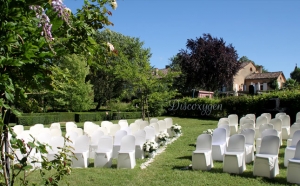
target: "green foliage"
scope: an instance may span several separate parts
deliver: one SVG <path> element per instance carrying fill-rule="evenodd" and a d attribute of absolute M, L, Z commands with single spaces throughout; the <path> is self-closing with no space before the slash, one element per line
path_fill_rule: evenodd
<path fill-rule="evenodd" d="M 140 118 L 141 116 L 140 112 L 86 112 L 82 113 L 76 113 L 75 116 L 75 121 L 77 122 L 94 121 L 113 120 L 126 119 L 129 119 Z"/>
<path fill-rule="evenodd" d="M 241 59 L 240 57 L 238 61 L 241 62 L 251 62 L 255 65 L 256 69 L 260 68 L 261 66 L 262 70 L 262 74 L 263 73 L 269 72 L 268 71 L 264 66 L 255 64 L 255 62 L 251 60 L 246 56 L 242 56 Z"/>
<path fill-rule="evenodd" d="M 279 90 L 279 87 L 277 79 L 274 79 L 272 80 L 268 83 L 271 88 L 275 90 Z"/>
<path fill-rule="evenodd" d="M 59 62 L 57 66 L 53 66 L 51 71 L 52 71 L 51 77 L 53 90 L 50 96 L 55 99 L 53 104 L 61 107 L 71 111 L 84 111 L 89 110 L 93 101 L 93 94 L 92 85 L 88 82 L 85 81 L 87 76 L 89 72 L 89 68 L 85 59 L 84 58 L 73 54 L 73 55 L 63 57 Z"/>
<path fill-rule="evenodd" d="M 296 66 L 293 72 L 290 73 L 290 77 L 295 80 L 299 83 L 300 83 L 300 68 L 299 68 Z"/>

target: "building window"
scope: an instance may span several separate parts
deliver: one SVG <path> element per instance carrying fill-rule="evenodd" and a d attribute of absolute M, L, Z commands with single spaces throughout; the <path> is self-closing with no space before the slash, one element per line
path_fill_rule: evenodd
<path fill-rule="evenodd" d="M 250 67 L 250 71 L 252 72 L 252 67 Z"/>
<path fill-rule="evenodd" d="M 263 90 L 263 84 L 260 84 L 260 90 Z"/>

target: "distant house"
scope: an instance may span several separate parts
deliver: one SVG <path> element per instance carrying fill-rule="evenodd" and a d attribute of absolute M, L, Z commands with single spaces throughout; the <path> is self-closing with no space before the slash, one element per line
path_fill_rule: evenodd
<path fill-rule="evenodd" d="M 278 85 L 279 89 L 281 89 L 286 81 L 286 79 L 282 71 L 274 72 L 269 72 L 263 73 L 262 70 L 262 66 L 257 67 L 251 62 L 243 62 L 241 65 L 240 69 L 233 79 L 233 86 L 232 90 L 236 91 L 236 92 L 240 91 L 249 92 L 249 86 L 253 85 L 255 90 L 258 91 L 262 91 L 273 90 L 272 85 L 271 87 L 272 82 L 276 81 Z"/>

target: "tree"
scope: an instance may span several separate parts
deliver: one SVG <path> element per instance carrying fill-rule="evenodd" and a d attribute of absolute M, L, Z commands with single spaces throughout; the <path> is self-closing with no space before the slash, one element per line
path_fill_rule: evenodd
<path fill-rule="evenodd" d="M 63 57 L 59 60 L 58 65 L 51 67 L 51 75 L 52 83 L 51 83 L 53 90 L 48 98 L 53 100 L 52 101 L 48 100 L 48 102 L 52 103 L 52 107 L 56 105 L 61 108 L 63 108 L 69 111 L 86 111 L 90 109 L 94 99 L 92 86 L 88 80 L 86 83 L 86 77 L 89 73 L 89 67 L 86 60 L 83 56 L 79 56 L 74 54 L 72 55 L 68 55 Z"/>
<path fill-rule="evenodd" d="M 214 38 L 209 34 L 203 34 L 203 36 L 194 40 L 192 39 L 188 39 L 185 50 L 181 49 L 177 55 L 177 59 L 183 74 L 186 76 L 185 87 L 190 90 L 195 88 L 199 89 L 203 89 L 207 90 L 214 91 L 223 86 L 231 86 L 233 81 L 233 77 L 238 71 L 240 67 L 240 63 L 237 61 L 238 57 L 237 53 L 232 44 L 226 45 L 225 41 L 221 38 Z"/>
<path fill-rule="evenodd" d="M 288 78 L 285 83 L 283 87 L 284 89 L 293 90 L 298 89 L 299 88 L 299 84 L 296 80 L 289 78 Z"/>
<path fill-rule="evenodd" d="M 297 67 L 297 64 L 293 72 L 290 73 L 290 77 L 295 80 L 299 83 L 300 83 L 300 68 Z"/>
<path fill-rule="evenodd" d="M 255 62 L 251 60 L 246 56 L 243 56 L 237 61 L 242 62 L 252 62 L 255 66 L 257 69 L 261 66 L 262 68 L 262 72 L 265 73 L 269 71 L 264 67 L 265 66 L 255 64 Z"/>
<path fill-rule="evenodd" d="M 30 154 L 26 153 L 27 147 L 31 152 L 34 148 L 45 154 L 45 145 L 42 145 L 35 141 L 27 144 L 17 137 L 8 124 L 11 112 L 17 115 L 20 114 L 15 107 L 16 100 L 22 100 L 26 99 L 25 91 L 31 91 L 34 87 L 31 82 L 36 83 L 40 86 L 46 81 L 46 77 L 50 73 L 49 68 L 54 65 L 53 59 L 63 55 L 75 53 L 93 56 L 95 45 L 99 46 L 92 37 L 96 30 L 112 24 L 108 19 L 107 15 L 111 15 L 106 6 L 108 4 L 115 8 L 117 3 L 113 0 L 98 0 L 84 1 L 83 8 L 79 10 L 76 14 L 72 14 L 71 11 L 64 6 L 61 0 L 32 0 L 28 1 L 0 0 L 0 95 L 0 131 L 1 135 L 0 142 L 1 153 L 0 153 L 2 173 L 1 181 L 6 185 L 13 185 L 17 175 L 20 173 L 28 174 L 28 168 L 26 158 Z M 8 149 L 11 147 L 21 150 L 22 154 L 26 154 L 23 158 L 17 158 L 18 163 L 18 169 L 15 173 L 11 174 L 11 170 L 10 159 L 15 157 L 14 151 Z M 65 166 L 56 179 L 55 182 L 59 180 L 69 171 L 65 168 L 69 166 Z M 50 166 L 46 160 L 42 166 L 46 166 L 47 170 L 53 169 L 59 171 L 55 166 Z M 65 165 L 64 159 L 59 158 L 57 162 L 60 165 Z M 12 134 L 9 145 L 8 136 L 9 131 Z M 92 64 L 90 57 L 87 63 Z M 44 184 L 49 184 L 48 178 Z M 39 81 L 31 81 L 32 78 Z"/>

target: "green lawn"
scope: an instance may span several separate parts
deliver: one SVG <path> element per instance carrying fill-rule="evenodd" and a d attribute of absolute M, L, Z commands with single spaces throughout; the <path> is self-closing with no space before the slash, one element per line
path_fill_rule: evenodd
<path fill-rule="evenodd" d="M 169 145 L 163 153 L 155 157 L 155 161 L 147 168 L 142 170 L 139 166 L 146 160 L 137 160 L 137 164 L 135 168 L 131 170 L 120 170 L 116 169 L 116 161 L 113 161 L 113 165 L 112 168 L 94 168 L 91 160 L 90 167 L 85 169 L 73 169 L 71 175 L 64 179 L 72 185 L 84 185 L 88 186 L 97 185 L 170 185 L 249 185 L 291 185 L 286 182 L 286 169 L 283 165 L 284 150 L 286 142 L 281 146 L 279 155 L 280 159 L 280 174 L 273 179 L 258 177 L 253 176 L 253 164 L 247 164 L 247 170 L 242 174 L 238 175 L 223 173 L 222 162 L 214 162 L 214 168 L 210 171 L 193 171 L 187 167 L 192 163 L 192 153 L 195 149 L 195 144 L 197 136 L 201 134 L 204 130 L 211 128 L 216 128 L 218 121 L 181 118 L 173 118 L 174 123 L 177 123 L 182 126 L 183 135 L 173 143 Z M 34 172 L 29 179 L 37 181 L 38 177 Z M 82 127 L 82 122 L 77 125 Z M 133 122 L 135 120 L 129 120 L 129 122 Z M 60 184 L 64 185 L 65 183 Z"/>

